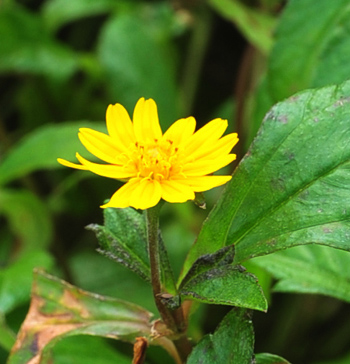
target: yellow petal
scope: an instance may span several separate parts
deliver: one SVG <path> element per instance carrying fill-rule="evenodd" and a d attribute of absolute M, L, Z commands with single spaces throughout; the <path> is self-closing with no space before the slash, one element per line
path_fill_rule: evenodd
<path fill-rule="evenodd" d="M 80 164 L 76 164 L 65 160 L 61 158 L 57 158 L 57 160 L 60 164 L 64 166 L 81 170 L 87 170 L 89 169 L 85 166 Z"/>
<path fill-rule="evenodd" d="M 136 141 L 135 137 L 132 123 L 128 113 L 124 107 L 120 104 L 113 105 L 109 105 L 107 109 L 106 115 L 106 119 L 107 129 L 109 134 L 117 144 L 125 150 L 132 144 Z"/>
<path fill-rule="evenodd" d="M 102 176 L 111 178 L 120 179 L 129 178 L 135 176 L 137 173 L 134 166 L 131 164 L 125 166 L 108 164 L 97 164 L 89 161 L 84 158 L 77 153 L 76 156 L 79 161 L 83 165 L 89 170 L 94 173 Z"/>
<path fill-rule="evenodd" d="M 130 206 L 131 206 L 137 209 L 145 209 L 150 208 L 156 205 L 160 201 L 161 197 L 161 187 L 158 181 L 149 179 L 144 179 L 136 186 L 131 194 L 129 202 Z"/>
<path fill-rule="evenodd" d="M 144 142 L 149 141 L 158 140 L 162 137 L 162 133 L 159 122 L 157 108 L 156 104 L 153 99 L 146 100 L 142 97 L 137 103 L 134 110 L 133 119 L 134 129 L 136 140 L 139 142 Z"/>
<path fill-rule="evenodd" d="M 78 135 L 81 142 L 85 147 L 88 151 L 100 159 L 106 162 L 111 163 L 116 163 L 116 156 L 120 155 L 124 150 L 116 145 L 113 145 L 113 140 L 107 135 L 103 133 L 87 128 L 80 128 Z"/>
<path fill-rule="evenodd" d="M 191 187 L 195 192 L 201 192 L 209 190 L 213 188 L 224 184 L 231 180 L 232 176 L 201 176 L 199 177 L 190 177 L 186 179 L 178 180 L 180 182 Z"/>
<path fill-rule="evenodd" d="M 171 140 L 174 144 L 175 146 L 179 146 L 182 144 L 187 142 L 189 138 L 193 135 L 194 131 L 195 131 L 196 123 L 195 119 L 193 117 L 190 117 L 186 118 L 180 119 L 170 126 L 163 136 L 163 140 L 168 141 L 166 140 Z"/>
<path fill-rule="evenodd" d="M 162 198 L 167 201 L 173 203 L 180 203 L 185 202 L 188 200 L 192 200 L 196 197 L 195 196 L 193 189 L 187 185 L 175 180 L 163 180 L 161 182 L 162 194 Z"/>
<path fill-rule="evenodd" d="M 124 185 L 115 192 L 107 204 L 100 206 L 102 208 L 106 208 L 110 207 L 115 208 L 125 208 L 130 206 L 129 202 L 130 198 L 130 196 L 134 190 L 140 183 L 141 179 L 139 178 L 132 178 Z"/>
<path fill-rule="evenodd" d="M 204 126 L 195 133 L 188 141 L 184 147 L 187 155 L 189 156 L 198 149 L 206 145 L 210 145 L 221 137 L 225 131 L 228 125 L 227 120 L 219 119 L 219 118 L 213 120 Z"/>
<path fill-rule="evenodd" d="M 183 171 L 184 174 L 189 177 L 192 176 L 204 176 L 208 174 L 212 173 L 222 168 L 232 162 L 236 158 L 236 154 L 229 154 L 216 159 L 210 160 L 205 159 L 197 161 L 192 163 L 188 163 L 184 166 Z"/>
<path fill-rule="evenodd" d="M 206 145 L 199 148 L 187 157 L 193 161 L 205 158 L 208 159 L 215 159 L 225 155 L 231 152 L 232 148 L 237 144 L 238 140 L 237 133 L 232 133 L 223 137 L 210 145 Z"/>

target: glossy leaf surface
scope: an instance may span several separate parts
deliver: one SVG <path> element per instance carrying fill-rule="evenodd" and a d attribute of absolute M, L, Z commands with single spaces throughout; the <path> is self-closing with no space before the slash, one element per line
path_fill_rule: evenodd
<path fill-rule="evenodd" d="M 350 132 L 350 81 L 341 85 L 328 87 L 317 90 L 308 90 L 274 106 L 267 115 L 259 132 L 248 152 L 239 165 L 222 196 L 204 224 L 197 241 L 190 251 L 185 267 L 185 273 L 199 256 L 214 252 L 226 245 L 236 244 L 235 262 L 240 263 L 252 257 L 264 255 L 296 245 L 315 243 L 334 247 L 345 250 L 350 250 L 350 211 L 349 207 L 350 173 L 350 150 L 349 146 Z"/>

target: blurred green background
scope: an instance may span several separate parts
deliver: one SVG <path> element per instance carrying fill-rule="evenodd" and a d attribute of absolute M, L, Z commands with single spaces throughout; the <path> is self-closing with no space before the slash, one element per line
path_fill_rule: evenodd
<path fill-rule="evenodd" d="M 157 103 L 163 131 L 178 118 L 193 115 L 200 126 L 216 117 L 228 118 L 230 131 L 239 132 L 238 160 L 243 156 L 270 106 L 299 90 L 340 82 L 350 77 L 350 0 L 296 0 L 287 2 L 279 0 L 182 0 L 165 1 L 119 0 L 1 0 L 0 5 L 0 362 L 5 362 L 15 334 L 24 318 L 29 305 L 32 268 L 39 266 L 87 290 L 130 300 L 154 311 L 150 288 L 137 277 L 96 252 L 97 241 L 93 233 L 83 228 L 90 223 L 102 223 L 102 211 L 98 206 L 116 190 L 119 182 L 64 168 L 55 161 L 58 156 L 73 161 L 76 150 L 87 156 L 77 137 L 78 128 L 83 126 L 105 131 L 104 116 L 108 103 L 122 103 L 130 113 L 139 97 L 154 98 Z M 315 295 L 270 294 L 272 279 L 264 270 L 250 264 L 248 268 L 257 274 L 271 302 L 268 314 L 255 313 L 256 352 L 274 352 L 295 363 L 349 363 L 350 321 L 349 304 L 332 298 Z M 185 255 L 199 230 L 202 222 L 220 192 L 219 188 L 206 193 L 208 209 L 203 211 L 191 203 L 164 206 L 161 221 L 164 237 L 176 275 L 180 271 Z M 72 363 L 78 357 L 83 363 L 129 363 L 132 346 L 98 339 L 77 337 L 64 340 L 55 348 L 55 363 Z M 191 335 L 197 339 L 204 333 L 213 330 L 228 309 L 223 306 L 199 306 L 193 317 Z M 149 363 L 162 363 L 166 355 L 160 349 L 152 348 L 147 359 Z M 100 352 L 100 360 L 92 353 Z"/>

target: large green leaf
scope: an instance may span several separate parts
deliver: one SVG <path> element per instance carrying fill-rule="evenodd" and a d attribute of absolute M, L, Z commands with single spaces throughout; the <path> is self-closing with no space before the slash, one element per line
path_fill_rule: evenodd
<path fill-rule="evenodd" d="M 42 74 L 57 79 L 69 78 L 79 67 L 79 59 L 76 53 L 62 45 L 58 41 L 53 39 L 46 31 L 39 17 L 25 10 L 18 6 L 2 6 L 0 13 L 0 72 L 8 72 L 27 73 Z"/>
<path fill-rule="evenodd" d="M 38 362 L 48 356 L 46 348 L 49 348 L 60 339 L 70 336 L 83 334 L 88 335 L 102 336 L 132 342 L 139 336 L 149 336 L 151 327 L 149 322 L 151 314 L 142 308 L 128 302 L 97 295 L 82 290 L 47 274 L 37 271 L 34 278 L 31 307 L 18 335 L 17 341 L 11 353 L 8 364 L 21 364 Z"/>
<path fill-rule="evenodd" d="M 215 207 L 204 224 L 197 241 L 192 248 L 187 259 L 184 271 L 185 274 L 195 260 L 202 255 L 214 252 L 226 245 L 236 244 L 235 262 L 239 263 L 250 258 L 267 254 L 296 245 L 314 243 L 331 246 L 350 251 L 350 211 L 349 207 L 350 199 L 349 191 L 350 187 L 350 81 L 338 86 L 332 86 L 317 90 L 307 90 L 273 107 L 266 117 L 262 126 L 248 152 L 236 170 L 232 179 Z"/>
<path fill-rule="evenodd" d="M 295 0 L 288 3 L 280 19 L 276 32 L 276 42 L 271 54 L 268 71 L 270 90 L 276 102 L 302 89 L 313 86 L 324 86 L 328 84 L 342 82 L 350 76 L 350 64 L 347 60 L 350 50 L 350 40 L 348 35 L 350 24 L 350 10 L 348 0 L 319 1 L 316 5 L 314 0 Z"/>
<path fill-rule="evenodd" d="M 308 246 L 301 246 L 254 259 L 252 262 L 264 268 L 280 281 L 274 287 L 274 291 L 285 292 L 293 292 L 323 294 L 350 302 L 350 253 L 322 246 L 306 245 Z"/>
<path fill-rule="evenodd" d="M 221 304 L 249 308 L 266 311 L 267 307 L 267 303 L 261 288 L 258 284 L 256 278 L 251 274 L 246 272 L 242 266 L 232 266 L 234 255 L 234 246 L 224 248 L 213 254 L 209 254 L 201 257 L 195 262 L 190 270 L 181 283 L 179 289 L 179 293 L 183 299 L 188 299 L 211 304 Z"/>
<path fill-rule="evenodd" d="M 43 202 L 31 192 L 26 190 L 3 188 L 4 189 L 0 189 L 0 215 L 5 216 L 12 232 L 16 237 L 22 251 L 27 250 L 35 250 L 47 247 L 51 242 L 53 231 L 52 221 L 47 208 Z"/>
<path fill-rule="evenodd" d="M 211 364 L 215 363 L 226 364 L 252 364 L 254 338 L 253 327 L 250 315 L 246 310 L 235 308 L 228 313 L 212 336 L 211 334 L 205 336 L 194 348 L 188 359 L 187 364 Z"/>
<path fill-rule="evenodd" d="M 164 129 L 174 122 L 178 115 L 177 95 L 176 91 L 175 74 L 172 64 L 172 50 L 164 46 L 161 31 L 152 31 L 153 23 L 155 22 L 149 9 L 139 8 L 138 11 L 119 13 L 108 21 L 102 29 L 98 49 L 98 56 L 106 71 L 109 85 L 113 99 L 124 105 L 127 109 L 131 113 L 139 97 L 154 98 L 159 108 L 160 121 Z M 169 46 L 169 41 L 164 44 Z M 147 17 L 146 13 L 151 15 Z"/>
<path fill-rule="evenodd" d="M 16 144 L 1 161 L 0 166 L 0 185 L 39 169 L 60 168 L 61 166 L 57 161 L 58 157 L 74 161 L 76 151 L 84 155 L 88 155 L 85 149 L 80 142 L 77 135 L 80 127 L 89 127 L 101 131 L 107 130 L 102 123 L 95 123 L 82 121 L 55 125 L 48 125 L 34 131 Z"/>

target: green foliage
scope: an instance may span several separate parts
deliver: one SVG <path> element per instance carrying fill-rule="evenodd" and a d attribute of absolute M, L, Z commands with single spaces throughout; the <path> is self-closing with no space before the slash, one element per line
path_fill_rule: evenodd
<path fill-rule="evenodd" d="M 16 189 L 2 189 L 0 192 L 0 213 L 6 216 L 9 225 L 14 234 L 19 240 L 19 242 L 23 251 L 29 250 L 44 249 L 48 246 L 52 238 L 52 223 L 46 207 L 41 200 L 29 191 Z M 34 210 L 36 214 L 32 214 Z"/>
<path fill-rule="evenodd" d="M 0 47 L 0 72 L 13 72 L 42 74 L 59 80 L 66 79 L 71 76 L 79 68 L 79 60 L 74 52 L 53 39 L 46 32 L 40 18 L 30 13 L 19 7 L 5 7 L 0 12 L 0 36 L 2 40 Z"/>
<path fill-rule="evenodd" d="M 298 91 L 311 86 L 322 86 L 333 83 L 339 83 L 348 78 L 350 65 L 345 60 L 349 51 L 350 39 L 345 35 L 349 26 L 349 8 L 347 0 L 337 0 L 330 2 L 320 2 L 316 8 L 313 0 L 296 0 L 289 2 L 281 18 L 276 30 L 276 42 L 271 53 L 268 76 L 269 82 L 269 89 L 275 102 L 289 96 Z"/>
<path fill-rule="evenodd" d="M 282 358 L 276 355 L 265 353 L 260 353 L 262 354 L 257 354 L 255 357 L 256 364 L 290 364 L 289 362 Z"/>
<path fill-rule="evenodd" d="M 227 314 L 213 335 L 207 335 L 197 345 L 190 356 L 187 363 L 190 364 L 224 363 L 231 364 L 251 364 L 253 355 L 254 335 L 251 317 L 249 312 L 244 309 L 232 309 L 229 314 Z"/>
<path fill-rule="evenodd" d="M 212 304 L 221 304 L 249 308 L 265 311 L 267 308 L 267 303 L 260 287 L 257 283 L 257 279 L 251 273 L 246 273 L 244 267 L 240 266 L 233 266 L 232 264 L 234 257 L 234 246 L 228 246 L 211 255 L 205 255 L 199 258 L 193 265 L 182 281 L 179 288 L 179 293 L 183 299 L 189 299 Z"/>
<path fill-rule="evenodd" d="M 168 36 L 166 29 L 160 34 L 154 32 L 146 25 L 155 21 L 158 10 L 156 6 L 151 14 L 144 9 L 138 7 L 133 11 L 128 11 L 118 14 L 107 22 L 101 32 L 99 45 L 97 54 L 109 81 L 108 86 L 111 92 L 112 97 L 116 99 L 129 110 L 133 109 L 136 100 L 141 97 L 151 97 L 156 100 L 160 110 L 160 117 L 165 129 L 178 117 L 178 97 L 176 93 L 175 76 L 172 63 L 169 57 L 173 52 L 168 43 L 163 42 L 163 38 Z M 152 53 L 152 58 L 144 57 L 146 53 Z M 166 114 L 162 113 L 167 110 Z"/>
<path fill-rule="evenodd" d="M 131 112 L 139 96 L 154 98 L 157 103 L 163 131 L 179 117 L 196 116 L 199 127 L 213 117 L 228 117 L 231 130 L 239 132 L 240 144 L 234 151 L 241 160 L 221 197 L 219 189 L 204 194 L 209 214 L 190 204 L 163 206 L 159 231 L 162 297 L 174 318 L 181 303 L 186 308 L 185 315 L 195 346 L 186 363 L 280 364 L 289 362 L 278 355 L 253 353 L 267 343 L 292 362 L 332 364 L 348 363 L 349 329 L 338 324 L 348 320 L 350 265 L 349 191 L 350 89 L 349 41 L 349 1 L 277 0 L 211 0 L 207 2 L 124 0 L 4 0 L 0 7 L 0 363 L 26 364 L 43 353 L 41 363 L 129 363 L 132 349 L 112 345 L 104 339 L 84 335 L 111 337 L 134 343 L 136 337 L 145 336 L 151 344 L 161 345 L 169 354 L 153 348 L 147 351 L 147 361 L 158 364 L 169 360 L 168 354 L 180 362 L 173 350 L 180 340 L 155 322 L 150 323 L 151 312 L 160 317 L 152 296 L 145 216 L 132 209 L 107 209 L 102 212 L 97 207 L 121 185 L 119 181 L 87 178 L 93 175 L 82 171 L 69 172 L 56 162 L 58 157 L 73 161 L 76 152 L 91 158 L 76 136 L 81 126 L 105 132 L 104 115 L 108 103 L 120 102 Z M 326 318 L 305 294 L 306 304 L 300 308 L 293 306 L 295 293 L 333 296 Z M 74 286 L 37 270 L 33 283 L 32 270 L 39 267 L 64 277 Z M 54 330 L 53 339 L 43 343 L 37 338 L 45 334 L 41 322 Z M 87 224 L 97 237 L 102 255 L 96 254 L 96 237 L 82 228 Z M 267 311 L 266 295 L 270 306 L 267 318 L 246 309 Z M 20 334 L 14 354 L 8 356 L 18 330 Z M 218 325 L 227 306 L 235 306 Z M 318 331 L 324 331 L 325 337 L 316 343 Z M 293 340 L 281 343 L 286 331 Z M 32 288 L 31 308 L 25 320 Z M 305 328 L 308 322 L 315 324 L 313 330 Z M 76 286 L 99 293 L 94 294 L 83 291 Z M 270 290 L 270 279 L 277 279 Z M 254 341 L 253 321 L 257 335 Z"/>
<path fill-rule="evenodd" d="M 24 176 L 31 172 L 41 169 L 51 169 L 61 167 L 57 162 L 57 156 L 63 158 L 70 159 L 77 151 L 83 156 L 87 154 L 85 149 L 78 140 L 77 133 L 80 127 L 90 127 L 101 131 L 105 131 L 105 125 L 94 123 L 81 121 L 81 122 L 66 123 L 63 125 L 53 125 L 45 126 L 27 136 L 22 140 L 12 149 L 8 153 L 0 165 L 0 184 L 4 184 L 10 181 Z"/>
<path fill-rule="evenodd" d="M 254 263 L 265 269 L 278 279 L 278 283 L 274 286 L 274 290 L 280 292 L 292 292 L 322 294 L 334 297 L 350 303 L 350 276 L 349 253 L 339 250 L 331 249 L 321 246 L 308 245 L 291 249 L 267 256 L 258 258 L 253 260 Z"/>
<path fill-rule="evenodd" d="M 315 243 L 326 245 L 350 251 L 347 237 L 350 232 L 348 227 L 349 151 L 347 147 L 350 130 L 348 123 L 350 112 L 350 81 L 341 85 L 303 92 L 277 105 L 268 113 L 258 134 L 247 154 L 236 170 L 231 181 L 204 225 L 196 243 L 193 247 L 187 261 L 187 266 L 201 255 L 209 253 L 229 244 L 236 244 L 235 262 L 240 263 L 250 258 L 267 254 L 296 245 Z"/>
<path fill-rule="evenodd" d="M 15 308 L 15 307 L 27 302 L 32 284 L 32 272 L 35 267 L 39 267 L 49 269 L 52 267 L 53 263 L 52 257 L 44 251 L 33 251 L 22 255 L 22 256 L 9 266 L 0 270 L 0 310 L 1 314 L 6 314 Z"/>
<path fill-rule="evenodd" d="M 101 296 L 83 291 L 61 280 L 37 271 L 34 278 L 33 289 L 33 298 L 29 315 L 23 327 L 23 334 L 19 336 L 21 346 L 16 348 L 12 354 L 8 364 L 24 363 L 31 360 L 49 364 L 51 355 L 47 350 L 58 340 L 69 336 L 82 334 L 111 337 L 133 342 L 136 336 L 149 335 L 150 331 L 149 321 L 151 314 L 142 308 L 127 302 Z"/>

